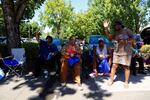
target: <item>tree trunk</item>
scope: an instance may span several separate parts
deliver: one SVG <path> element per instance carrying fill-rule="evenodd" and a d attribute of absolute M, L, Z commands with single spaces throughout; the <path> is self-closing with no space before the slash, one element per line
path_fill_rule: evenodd
<path fill-rule="evenodd" d="M 16 14 L 14 10 L 14 5 L 12 0 L 12 2 L 8 0 L 9 1 L 5 0 L 7 1 L 3 1 L 2 4 L 3 11 L 4 15 L 5 25 L 7 33 L 7 39 L 8 49 L 10 50 L 12 48 L 16 48 L 21 46 L 20 38 L 19 25 L 19 21 L 16 21 Z"/>

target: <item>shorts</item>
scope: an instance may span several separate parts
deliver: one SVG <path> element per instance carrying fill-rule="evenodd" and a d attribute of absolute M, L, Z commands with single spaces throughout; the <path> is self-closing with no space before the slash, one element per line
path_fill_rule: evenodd
<path fill-rule="evenodd" d="M 113 58 L 113 64 L 119 64 L 127 66 L 130 66 L 131 62 L 132 55 L 115 55 L 114 53 Z"/>

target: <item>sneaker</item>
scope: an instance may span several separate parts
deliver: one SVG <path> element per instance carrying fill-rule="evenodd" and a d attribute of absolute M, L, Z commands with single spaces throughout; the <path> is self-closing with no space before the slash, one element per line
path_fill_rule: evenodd
<path fill-rule="evenodd" d="M 99 74 L 97 72 L 93 72 L 88 75 L 93 78 L 97 76 Z"/>
<path fill-rule="evenodd" d="M 104 73 L 98 73 L 98 75 L 104 75 Z"/>

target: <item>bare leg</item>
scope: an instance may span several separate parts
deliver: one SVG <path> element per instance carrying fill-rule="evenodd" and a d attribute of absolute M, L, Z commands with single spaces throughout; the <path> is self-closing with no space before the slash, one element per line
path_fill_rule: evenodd
<path fill-rule="evenodd" d="M 111 69 L 110 80 L 108 84 L 109 86 L 113 84 L 115 74 L 118 67 L 118 64 L 113 64 Z"/>
<path fill-rule="evenodd" d="M 125 82 L 124 87 L 127 88 L 128 88 L 128 83 L 130 74 L 130 70 L 129 66 L 123 66 L 125 73 L 125 80 L 124 84 Z"/>

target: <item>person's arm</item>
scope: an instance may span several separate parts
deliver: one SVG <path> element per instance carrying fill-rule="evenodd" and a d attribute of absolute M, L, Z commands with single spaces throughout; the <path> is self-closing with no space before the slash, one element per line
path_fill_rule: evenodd
<path fill-rule="evenodd" d="M 108 29 L 109 25 L 109 22 L 105 20 L 103 23 L 104 29 L 106 30 L 104 30 L 106 35 L 109 40 L 112 40 L 113 38 L 113 37 L 110 33 Z"/>

